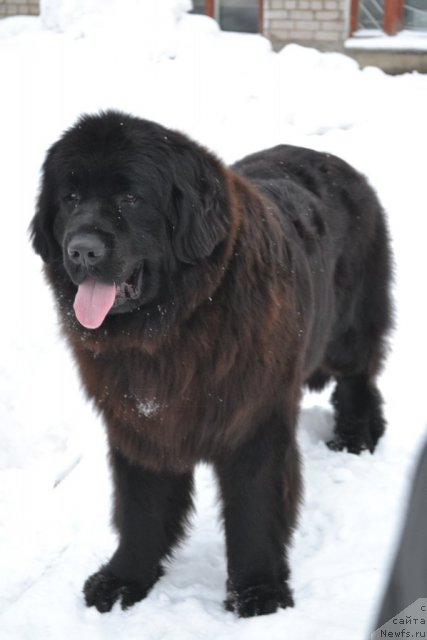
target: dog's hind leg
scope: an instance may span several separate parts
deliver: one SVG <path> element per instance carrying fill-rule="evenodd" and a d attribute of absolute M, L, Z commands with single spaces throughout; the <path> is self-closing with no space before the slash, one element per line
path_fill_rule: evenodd
<path fill-rule="evenodd" d="M 360 375 L 338 377 L 336 387 L 332 396 L 332 402 L 335 413 L 335 425 L 334 438 L 327 444 L 331 449 L 336 450 L 346 449 L 350 452 L 357 454 L 366 449 L 372 453 L 385 430 L 385 421 L 383 416 L 381 395 L 375 384 L 364 375 Z"/>
<path fill-rule="evenodd" d="M 378 212 L 377 225 L 370 249 L 365 258 L 358 282 L 353 282 L 353 287 L 341 286 L 341 298 L 337 324 L 333 332 L 333 336 L 327 350 L 325 363 L 327 371 L 332 372 L 337 384 L 332 399 L 335 415 L 335 429 L 334 438 L 328 445 L 333 449 L 339 450 L 346 449 L 354 454 L 366 449 L 373 452 L 385 429 L 385 422 L 382 410 L 383 401 L 377 386 L 377 378 L 380 371 L 386 350 L 386 338 L 392 324 L 392 305 L 390 297 L 391 262 L 386 231 L 382 215 Z"/>
<path fill-rule="evenodd" d="M 337 450 L 346 449 L 353 453 L 359 453 L 363 450 L 374 451 L 379 439 L 385 431 L 385 422 L 382 409 L 383 401 L 377 386 L 377 378 L 380 371 L 386 350 L 386 337 L 392 323 L 392 312 L 389 294 L 389 281 L 387 247 L 382 246 L 383 254 L 378 250 L 376 263 L 367 268 L 364 279 L 359 289 L 350 312 L 347 316 L 343 315 L 327 351 L 326 366 L 336 380 L 336 387 L 332 396 L 332 402 L 335 414 L 335 427 L 334 438 L 329 444 L 330 448 Z"/>
<path fill-rule="evenodd" d="M 369 315 L 369 309 L 363 314 L 366 303 L 361 309 L 361 313 L 352 326 L 341 332 L 336 334 L 328 349 L 326 364 L 336 381 L 336 386 L 331 398 L 335 416 L 334 438 L 327 444 L 331 449 L 338 450 L 346 449 L 353 453 L 359 453 L 363 450 L 368 450 L 372 453 L 385 430 L 385 422 L 382 410 L 383 400 L 377 386 L 377 377 L 380 371 L 385 349 L 384 338 L 387 332 L 390 320 L 386 315 L 378 314 L 374 317 Z"/>

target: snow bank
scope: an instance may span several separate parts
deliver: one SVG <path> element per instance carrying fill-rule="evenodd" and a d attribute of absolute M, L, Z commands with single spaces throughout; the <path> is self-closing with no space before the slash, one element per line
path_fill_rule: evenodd
<path fill-rule="evenodd" d="M 138 55 L 151 58 L 172 57 L 175 52 L 176 27 L 180 20 L 192 7 L 191 0 L 102 0 L 54 0 L 41 0 L 40 11 L 40 21 L 44 29 L 65 33 L 74 38 L 89 38 L 97 42 L 97 46 L 109 46 L 114 50 L 118 46 L 132 42 L 133 49 L 138 51 Z"/>
<path fill-rule="evenodd" d="M 165 25 L 172 26 L 188 11 L 192 8 L 191 0 L 121 0 L 40 0 L 40 17 L 44 28 L 62 31 L 73 30 L 78 28 L 87 29 L 94 32 L 106 28 L 113 32 L 123 26 L 140 28 L 143 35 L 146 30 L 154 30 Z"/>

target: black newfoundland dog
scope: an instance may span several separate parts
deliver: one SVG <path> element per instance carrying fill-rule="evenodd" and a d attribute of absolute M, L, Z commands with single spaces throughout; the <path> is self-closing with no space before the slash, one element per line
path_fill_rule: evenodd
<path fill-rule="evenodd" d="M 103 416 L 108 432 L 115 493 L 114 520 L 119 536 L 118 547 L 112 558 L 85 582 L 86 604 L 106 613 L 117 600 L 125 608 L 144 598 L 163 572 L 162 565 L 182 537 L 192 504 L 193 472 L 198 461 L 213 463 L 221 491 L 227 548 L 228 574 L 226 608 L 244 617 L 270 613 L 293 604 L 286 548 L 295 524 L 300 494 L 300 467 L 295 432 L 302 386 L 319 389 L 332 377 L 337 383 L 332 397 L 336 423 L 331 448 L 353 452 L 373 451 L 385 427 L 376 380 L 385 352 L 385 337 L 391 324 L 390 261 L 387 230 L 381 206 L 365 178 L 336 156 L 285 145 L 251 155 L 227 169 L 215 156 L 185 136 L 154 123 L 111 110 L 97 115 L 85 115 L 52 146 L 45 159 L 38 209 L 31 226 L 33 245 L 45 262 L 45 272 L 56 299 L 64 333 L 78 364 L 84 388 Z"/>

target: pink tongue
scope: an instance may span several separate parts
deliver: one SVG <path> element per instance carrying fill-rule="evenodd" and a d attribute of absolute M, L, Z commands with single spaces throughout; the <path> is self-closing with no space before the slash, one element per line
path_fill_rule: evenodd
<path fill-rule="evenodd" d="M 89 329 L 93 329 L 98 328 L 113 305 L 116 297 L 116 284 L 106 284 L 100 283 L 88 277 L 79 287 L 74 303 L 74 311 L 79 322 L 85 327 Z"/>

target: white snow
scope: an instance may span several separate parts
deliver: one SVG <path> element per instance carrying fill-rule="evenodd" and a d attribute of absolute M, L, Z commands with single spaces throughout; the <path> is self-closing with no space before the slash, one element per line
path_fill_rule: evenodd
<path fill-rule="evenodd" d="M 358 49 L 393 51 L 418 52 L 427 52 L 427 31 L 416 31 L 404 30 L 393 36 L 389 36 L 382 31 L 373 29 L 371 30 L 360 30 L 354 33 L 352 37 L 346 40 L 345 45 L 347 48 Z"/>
<path fill-rule="evenodd" d="M 426 427 L 425 378 L 427 317 L 425 299 L 427 100 L 427 77 L 416 73 L 391 77 L 374 68 L 361 69 L 347 57 L 289 45 L 277 55 L 262 36 L 221 33 L 212 19 L 184 14 L 189 2 L 174 0 L 134 2 L 75 2 L 45 4 L 42 18 L 7 19 L 0 22 L 1 95 L 0 106 L 0 165 L 3 226 L 0 270 L 3 275 L 0 380 L 0 576 L 0 637 L 9 640 L 105 639 L 190 640 L 278 639 L 354 640 L 366 637 L 387 572 L 405 504 L 405 498 Z M 333 428 L 328 393 L 305 396 L 298 433 L 304 462 L 305 496 L 291 554 L 296 608 L 258 619 L 238 620 L 222 609 L 225 577 L 224 545 L 214 484 L 209 468 L 199 467 L 197 511 L 192 534 L 146 600 L 124 613 L 117 607 L 106 616 L 84 606 L 81 589 L 84 579 L 110 556 L 116 541 L 109 524 L 110 488 L 104 431 L 100 419 L 84 400 L 70 356 L 59 336 L 53 301 L 41 275 L 41 262 L 28 245 L 27 228 L 33 214 L 40 168 L 46 149 L 81 112 L 117 107 L 185 131 L 230 162 L 249 152 L 283 142 L 300 144 L 340 155 L 368 175 L 388 213 L 396 261 L 397 325 L 381 384 L 389 428 L 376 453 L 357 456 L 329 451 L 324 443 Z"/>
<path fill-rule="evenodd" d="M 138 414 L 145 417 L 149 418 L 153 417 L 159 412 L 160 406 L 155 399 L 149 399 L 151 400 L 138 401 L 136 405 Z"/>

